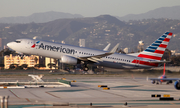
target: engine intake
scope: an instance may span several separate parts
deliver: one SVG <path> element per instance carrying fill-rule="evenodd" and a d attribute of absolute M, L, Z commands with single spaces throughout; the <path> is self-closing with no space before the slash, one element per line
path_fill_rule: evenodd
<path fill-rule="evenodd" d="M 178 90 L 180 90 L 180 81 L 176 81 L 174 84 L 174 87 Z"/>

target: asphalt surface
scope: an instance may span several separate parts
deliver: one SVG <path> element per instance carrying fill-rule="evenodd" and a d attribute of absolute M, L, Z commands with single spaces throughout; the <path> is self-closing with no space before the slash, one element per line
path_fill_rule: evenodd
<path fill-rule="evenodd" d="M 157 107 L 178 107 L 180 104 L 180 95 L 179 91 L 175 89 L 173 84 L 168 85 L 165 83 L 157 85 L 152 83 L 146 78 L 159 77 L 155 75 L 145 74 L 141 74 L 130 74 L 108 75 L 52 75 L 44 76 L 42 79 L 46 81 L 51 80 L 56 80 L 61 78 L 65 78 L 70 81 L 74 80 L 77 82 L 72 82 L 72 87 L 48 88 L 26 88 L 22 89 L 18 88 L 8 89 L 0 89 L 0 96 L 9 96 L 9 108 L 33 107 L 36 105 L 44 107 L 44 106 L 48 107 L 52 107 L 54 103 L 54 105 L 68 104 L 70 106 L 63 106 L 66 107 L 91 107 L 90 104 L 91 102 L 93 107 L 98 107 L 102 106 L 107 107 L 138 107 L 142 108 Z M 0 76 L 0 81 L 28 81 L 32 79 L 27 76 L 20 76 L 16 75 L 12 76 L 8 75 L 9 76 Z M 162 95 L 169 95 L 175 99 L 172 101 L 160 101 L 158 97 L 151 97 L 152 94 L 164 96 Z M 106 85 L 109 89 L 105 91 L 102 87 L 98 87 L 98 85 Z M 179 77 L 176 75 L 169 75 L 169 77 Z M 125 102 L 127 102 L 127 106 L 123 106 Z"/>

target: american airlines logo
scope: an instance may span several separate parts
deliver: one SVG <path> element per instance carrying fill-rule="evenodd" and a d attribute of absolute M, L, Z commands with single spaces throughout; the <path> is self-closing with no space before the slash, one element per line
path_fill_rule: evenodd
<path fill-rule="evenodd" d="M 59 47 L 48 45 L 44 45 L 42 42 L 39 46 L 39 49 L 47 50 L 56 52 L 60 52 L 70 54 L 75 54 L 75 50 L 73 49 L 66 48 L 61 46 Z"/>
<path fill-rule="evenodd" d="M 35 48 L 36 47 L 39 42 L 40 44 L 40 41 L 37 41 L 35 45 L 34 43 L 31 47 L 31 48 Z"/>

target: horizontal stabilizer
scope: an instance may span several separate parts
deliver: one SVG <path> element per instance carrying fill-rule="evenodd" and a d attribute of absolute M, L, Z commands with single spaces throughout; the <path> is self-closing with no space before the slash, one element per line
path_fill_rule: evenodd
<path fill-rule="evenodd" d="M 148 61 L 151 63 L 167 63 L 172 61 Z"/>

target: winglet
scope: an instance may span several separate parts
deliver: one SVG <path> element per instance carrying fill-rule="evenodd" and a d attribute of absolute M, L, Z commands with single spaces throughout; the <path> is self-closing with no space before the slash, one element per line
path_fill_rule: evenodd
<path fill-rule="evenodd" d="M 108 53 L 113 53 L 111 54 L 115 53 L 119 45 L 119 43 L 115 44 L 117 45 Z"/>
<path fill-rule="evenodd" d="M 110 42 L 103 50 L 105 51 L 109 51 L 108 50 L 111 44 Z"/>

